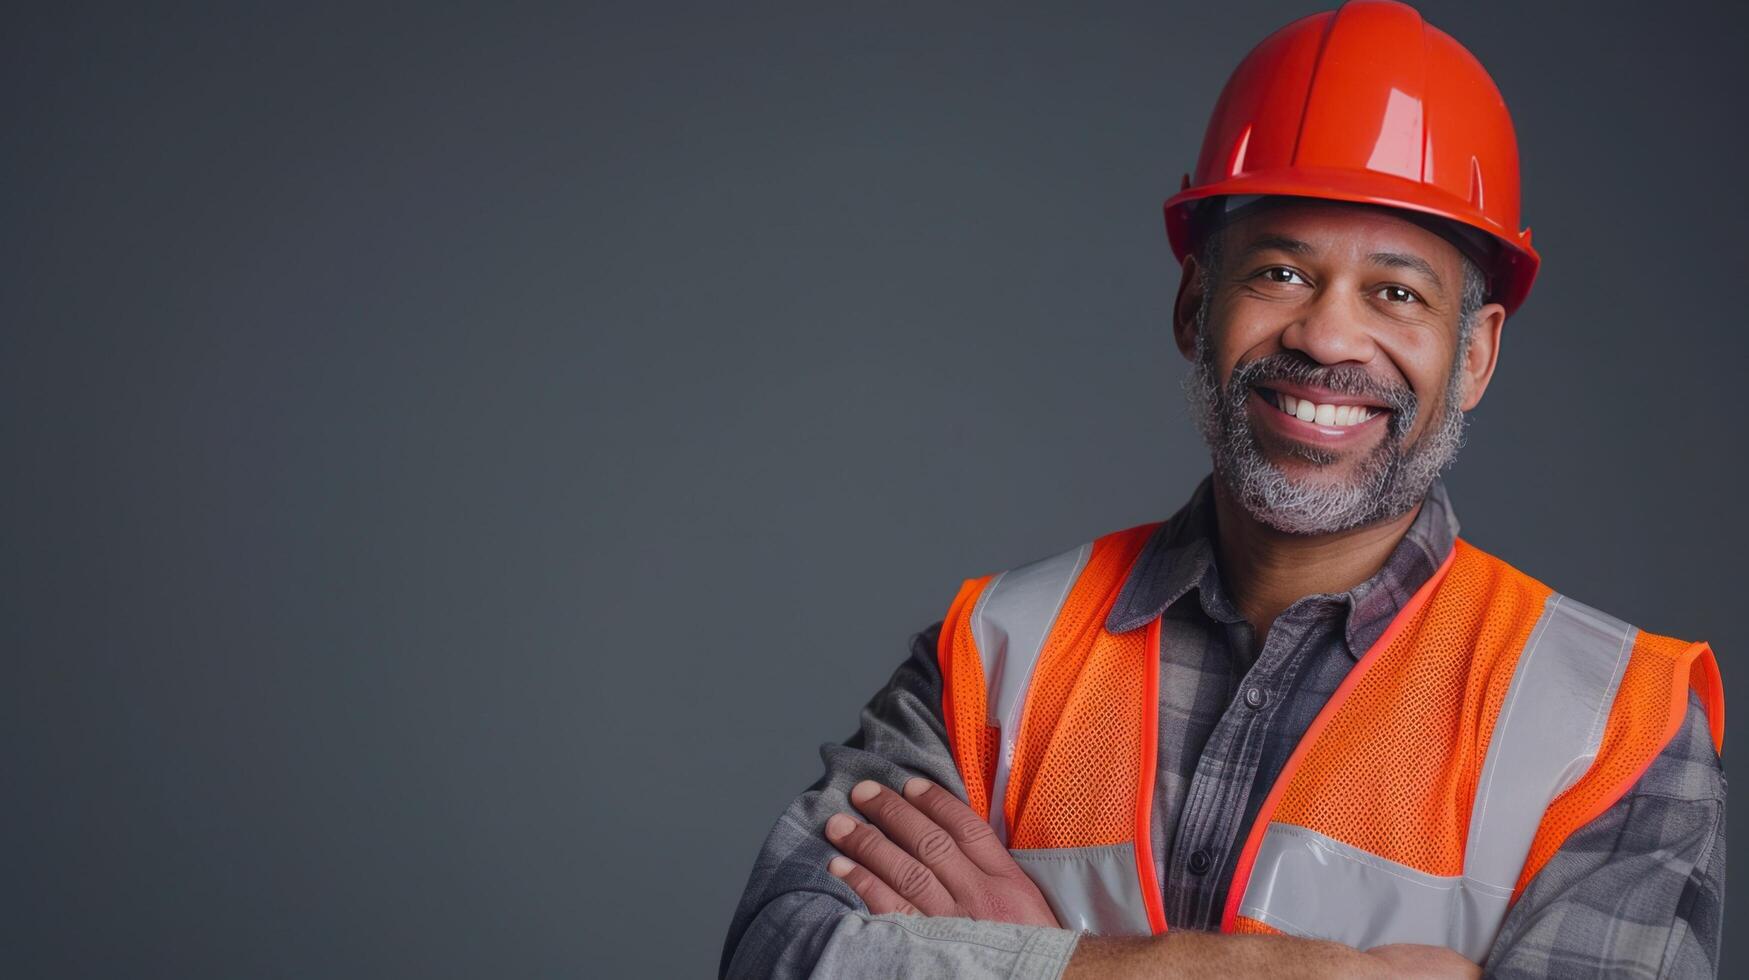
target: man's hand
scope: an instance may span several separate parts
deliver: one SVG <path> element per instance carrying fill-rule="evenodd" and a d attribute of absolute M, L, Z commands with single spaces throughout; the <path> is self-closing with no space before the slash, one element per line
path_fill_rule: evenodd
<path fill-rule="evenodd" d="M 1060 925 L 1034 882 L 1020 869 L 985 821 L 951 794 L 921 777 L 906 781 L 903 796 L 867 779 L 851 789 L 850 800 L 871 822 L 863 823 L 845 814 L 835 814 L 826 824 L 825 837 L 846 856 L 832 858 L 827 870 L 846 881 L 874 914 L 894 912 L 935 916 L 954 916 L 1027 925 Z"/>

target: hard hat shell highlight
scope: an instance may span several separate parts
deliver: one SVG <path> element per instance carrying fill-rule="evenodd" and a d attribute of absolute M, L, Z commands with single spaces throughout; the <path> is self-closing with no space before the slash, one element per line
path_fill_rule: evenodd
<path fill-rule="evenodd" d="M 1382 205 L 1437 216 L 1484 232 L 1500 245 L 1488 273 L 1491 299 L 1513 313 L 1528 295 L 1540 262 L 1528 228 L 1520 229 L 1520 186 L 1516 136 L 1504 99 L 1481 63 L 1451 36 L 1424 21 L 1413 7 L 1395 0 L 1350 0 L 1336 9 L 1298 19 L 1268 36 L 1245 57 L 1228 80 L 1212 112 L 1194 174 L 1185 175 L 1181 191 L 1164 203 L 1168 239 L 1179 262 L 1195 248 L 1195 214 L 1199 201 L 1223 195 L 1284 195 Z"/>

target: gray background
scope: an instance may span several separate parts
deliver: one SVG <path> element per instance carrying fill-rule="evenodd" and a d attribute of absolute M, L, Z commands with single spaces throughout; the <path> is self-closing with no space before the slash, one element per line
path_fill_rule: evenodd
<path fill-rule="evenodd" d="M 5 780 L 0 972 L 12 976 L 538 976 L 585 973 L 709 974 L 753 854 L 777 811 L 817 773 L 816 743 L 850 733 L 859 705 L 903 658 L 910 633 L 941 616 L 959 581 L 1172 512 L 1207 466 L 1184 413 L 1165 315 L 1177 282 L 1157 208 L 1190 166 L 1218 86 L 1251 43 L 1313 3 L 1153 3 L 1090 6 L 793 4 L 400 6 L 8 7 L 0 27 L 1 248 L 0 770 Z M 1452 3 L 1424 7 L 1492 68 L 1521 127 L 1526 206 L 1547 270 L 1505 336 L 1502 365 L 1450 483 L 1467 536 L 1570 594 L 1657 631 L 1714 641 L 1736 704 L 1748 704 L 1739 495 L 1744 479 L 1745 15 L 1740 5 Z M 1727 930 L 1726 970 L 1749 961 L 1739 930 Z M 1740 919 L 1749 878 L 1740 862 L 1727 912 Z"/>

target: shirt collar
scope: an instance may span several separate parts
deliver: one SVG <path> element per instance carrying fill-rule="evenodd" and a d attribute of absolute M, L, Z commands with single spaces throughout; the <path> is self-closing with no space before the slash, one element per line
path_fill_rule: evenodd
<path fill-rule="evenodd" d="M 1132 568 L 1106 620 L 1106 629 L 1117 634 L 1145 625 L 1196 588 L 1204 613 L 1220 622 L 1236 622 L 1240 617 L 1225 592 L 1215 562 L 1215 519 L 1212 474 L 1201 481 L 1186 504 L 1152 533 Z M 1358 658 L 1380 637 L 1406 601 L 1430 577 L 1452 548 L 1460 527 L 1442 478 L 1433 480 L 1419 513 L 1377 573 L 1344 593 L 1324 597 L 1346 606 L 1345 636 L 1351 656 Z"/>

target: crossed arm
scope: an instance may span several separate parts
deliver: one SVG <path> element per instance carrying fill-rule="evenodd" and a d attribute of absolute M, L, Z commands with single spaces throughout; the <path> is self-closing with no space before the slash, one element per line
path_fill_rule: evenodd
<path fill-rule="evenodd" d="M 911 778 L 896 792 L 871 780 L 856 783 L 848 799 L 867 820 L 859 821 L 842 812 L 827 819 L 825 835 L 843 855 L 830 859 L 827 870 L 845 881 L 874 913 L 958 917 L 1055 928 L 1058 923 L 1038 888 L 1023 872 L 977 813 L 940 787 L 921 778 Z M 1068 963 L 1064 977 L 1191 976 L 1254 973 L 1285 977 L 1477 977 L 1478 966 L 1445 948 L 1406 944 L 1386 946 L 1363 952 L 1335 943 L 1291 937 L 1172 932 L 1146 940 L 1082 936 Z"/>
<path fill-rule="evenodd" d="M 974 894 L 979 879 L 929 871 L 960 911 L 947 911 L 937 891 L 921 902 L 901 894 L 899 873 L 885 874 L 880 858 L 829 839 L 827 823 L 842 814 L 855 837 L 899 846 L 903 831 L 889 830 L 850 794 L 864 782 L 899 789 L 920 775 L 956 804 L 963 793 L 940 718 L 940 679 L 934 656 L 935 626 L 913 636 L 911 656 L 862 710 L 860 730 L 849 739 L 821 746 L 825 775 L 784 810 L 761 850 L 728 932 L 720 968 L 723 976 L 782 977 L 877 974 L 1032 977 L 1044 980 L 1086 972 L 1119 975 L 1141 969 L 1194 976 L 1196 970 L 1280 972 L 1290 976 L 1329 975 L 1366 955 L 1389 962 L 1407 951 L 1382 948 L 1365 954 L 1340 946 L 1276 936 L 1230 936 L 1175 929 L 1156 939 L 1126 940 L 1084 936 L 1052 925 L 977 918 L 979 908 L 1030 908 L 1022 898 Z M 1717 973 L 1725 859 L 1723 774 L 1698 705 L 1692 705 L 1682 732 L 1626 798 L 1570 839 L 1520 897 L 1484 967 L 1488 976 L 1521 977 L 1627 975 L 1702 976 Z M 974 862 L 947 816 L 931 822 L 947 832 L 967 862 L 990 880 L 1006 881 L 993 854 Z M 865 894 L 859 868 L 919 912 L 902 915 L 885 894 Z M 961 834 L 975 843 L 980 828 L 960 823 Z"/>
<path fill-rule="evenodd" d="M 763 845 L 728 933 L 719 972 L 726 977 L 774 977 L 888 975 L 1039 978 L 1084 975 L 1119 976 L 1145 971 L 1181 975 L 1279 972 L 1283 976 L 1365 975 L 1363 954 L 1338 945 L 1271 936 L 1221 936 L 1178 930 L 1147 940 L 1106 939 L 1059 928 L 1046 902 L 985 825 L 955 794 L 962 792 L 939 714 L 940 694 L 933 627 L 913 636 L 911 656 L 862 710 L 860 730 L 849 739 L 820 747 L 826 774 L 786 808 Z M 935 858 L 942 871 L 911 872 L 908 884 L 897 851 L 864 845 L 899 847 L 875 819 L 886 820 L 892 834 Z M 892 790 L 920 775 L 926 779 L 909 785 L 925 811 Z M 855 819 L 885 803 L 894 817 Z"/>

